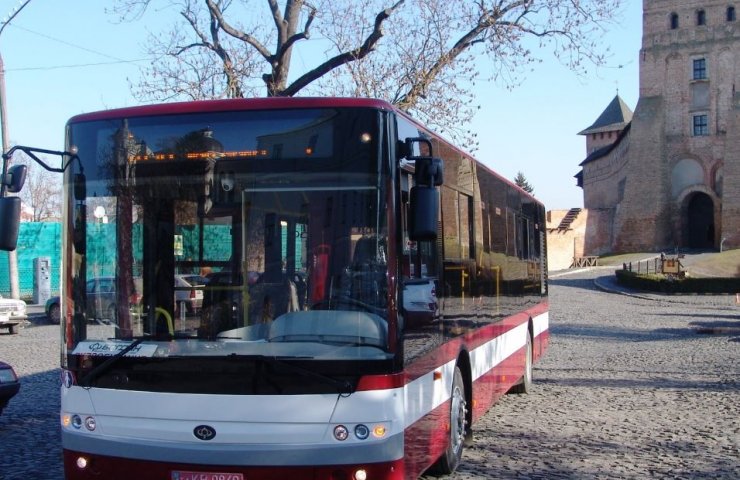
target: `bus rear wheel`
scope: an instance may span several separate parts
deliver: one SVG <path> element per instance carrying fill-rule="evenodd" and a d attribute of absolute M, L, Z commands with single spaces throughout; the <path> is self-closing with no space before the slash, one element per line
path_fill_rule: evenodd
<path fill-rule="evenodd" d="M 449 443 L 447 448 L 443 454 L 431 468 L 429 472 L 439 475 L 446 475 L 454 472 L 460 463 L 467 434 L 467 405 L 463 377 L 459 367 L 455 367 L 453 382 L 451 392 L 450 402 L 449 433 Z"/>
<path fill-rule="evenodd" d="M 527 394 L 532 391 L 533 375 L 533 348 L 531 336 L 528 332 L 527 335 L 525 357 L 525 367 L 523 375 L 519 383 L 510 388 L 510 393 L 519 394 Z"/>

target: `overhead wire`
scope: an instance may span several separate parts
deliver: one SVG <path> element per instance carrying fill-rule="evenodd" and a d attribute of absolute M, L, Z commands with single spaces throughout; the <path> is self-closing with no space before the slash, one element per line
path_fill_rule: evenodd
<path fill-rule="evenodd" d="M 32 30 L 15 24 L 10 24 L 10 28 L 18 29 L 58 43 L 107 58 L 111 59 L 111 61 L 82 63 L 62 65 L 51 65 L 26 67 L 5 68 L 5 72 L 36 71 L 46 71 L 71 68 L 79 68 L 142 62 L 154 60 L 157 57 L 149 57 L 133 59 L 125 59 L 70 42 L 44 33 Z"/>

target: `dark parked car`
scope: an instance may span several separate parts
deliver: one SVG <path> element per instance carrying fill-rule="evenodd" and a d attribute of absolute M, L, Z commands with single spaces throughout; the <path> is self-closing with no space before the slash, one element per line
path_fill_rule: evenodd
<path fill-rule="evenodd" d="M 20 388 L 20 382 L 12 367 L 7 363 L 0 361 L 0 414 L 7 405 L 10 399 L 16 395 Z"/>
<path fill-rule="evenodd" d="M 93 278 L 87 281 L 87 315 L 89 319 L 103 319 L 110 320 L 114 318 L 116 309 L 115 278 L 111 276 Z M 208 282 L 206 278 L 198 275 L 176 275 L 174 281 L 176 289 L 174 299 L 176 308 L 185 303 L 187 313 L 194 313 L 200 310 L 203 302 L 203 285 Z M 58 324 L 60 320 L 60 297 L 55 296 L 46 301 L 45 308 L 46 316 L 50 322 Z M 136 292 L 131 300 L 131 304 L 137 304 L 141 300 L 142 284 L 141 278 L 137 277 L 134 281 Z"/>
<path fill-rule="evenodd" d="M 45 304 L 45 312 L 48 320 L 52 323 L 59 324 L 61 316 L 60 303 L 60 296 L 53 296 L 48 299 Z"/>
<path fill-rule="evenodd" d="M 87 291 L 87 315 L 89 319 L 113 319 L 115 315 L 116 305 L 115 278 L 111 276 L 96 277 L 87 281 L 86 289 Z M 53 323 L 59 323 L 60 319 L 60 299 L 57 295 L 46 301 L 45 308 L 45 312 L 48 319 Z M 140 283 L 140 279 L 135 279 L 135 283 L 137 290 L 141 290 Z"/>

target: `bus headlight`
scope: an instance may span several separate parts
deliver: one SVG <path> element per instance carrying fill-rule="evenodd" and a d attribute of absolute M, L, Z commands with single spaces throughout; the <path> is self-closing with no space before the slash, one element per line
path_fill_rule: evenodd
<path fill-rule="evenodd" d="M 363 424 L 359 424 L 355 426 L 354 432 L 356 437 L 360 440 L 364 440 L 368 438 L 370 433 L 370 432 L 369 428 L 365 425 Z"/>
<path fill-rule="evenodd" d="M 96 427 L 96 421 L 94 417 L 90 416 L 89 416 L 85 418 L 85 427 L 90 431 L 94 431 Z"/>
<path fill-rule="evenodd" d="M 334 429 L 334 436 L 336 440 L 342 441 L 346 440 L 349 436 L 349 430 L 343 425 L 337 425 Z"/>

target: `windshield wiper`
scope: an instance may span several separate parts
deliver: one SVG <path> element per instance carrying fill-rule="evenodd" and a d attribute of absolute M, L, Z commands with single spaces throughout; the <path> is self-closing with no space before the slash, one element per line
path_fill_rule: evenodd
<path fill-rule="evenodd" d="M 347 380 L 341 380 L 292 364 L 273 356 L 255 355 L 241 355 L 233 353 L 228 357 L 243 359 L 249 359 L 261 361 L 271 364 L 271 365 L 285 368 L 308 378 L 312 378 L 335 387 L 339 395 L 351 395 L 354 391 L 352 384 Z M 289 357 L 292 358 L 304 359 L 312 357 Z"/>
<path fill-rule="evenodd" d="M 78 381 L 78 385 L 85 387 L 92 387 L 91 382 L 107 370 L 121 358 L 138 346 L 147 338 L 145 337 L 139 337 L 123 349 L 96 366 Z"/>
<path fill-rule="evenodd" d="M 330 341 L 322 340 L 321 343 L 334 346 L 338 346 L 342 347 L 346 346 L 353 347 L 368 347 L 376 349 L 381 351 L 386 354 L 388 353 L 385 347 L 375 343 L 371 343 L 360 341 Z"/>

